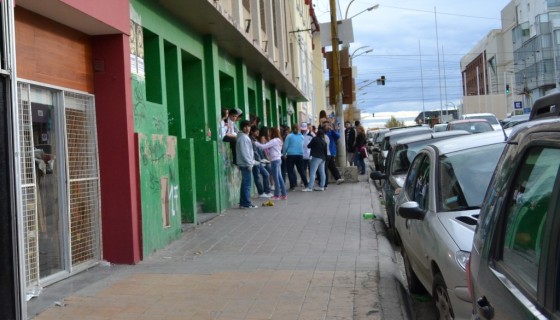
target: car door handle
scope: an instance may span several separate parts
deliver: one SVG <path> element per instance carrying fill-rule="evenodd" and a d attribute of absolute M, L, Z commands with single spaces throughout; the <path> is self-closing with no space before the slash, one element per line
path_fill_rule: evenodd
<path fill-rule="evenodd" d="M 494 316 L 494 309 L 489 302 L 485 296 L 483 296 L 478 298 L 476 302 L 477 314 L 481 315 L 486 319 L 492 319 Z"/>

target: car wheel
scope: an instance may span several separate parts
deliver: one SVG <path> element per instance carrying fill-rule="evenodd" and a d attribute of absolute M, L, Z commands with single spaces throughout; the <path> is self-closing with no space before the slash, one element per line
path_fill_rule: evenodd
<path fill-rule="evenodd" d="M 403 259 L 405 271 L 406 276 L 410 294 L 421 294 L 425 293 L 425 290 L 423 286 L 417 277 L 415 273 L 410 264 L 410 262 L 405 250 L 402 246 L 401 251 L 401 252 Z"/>
<path fill-rule="evenodd" d="M 444 280 L 441 274 L 436 274 L 433 281 L 433 291 L 432 295 L 435 306 L 436 312 L 436 319 L 453 319 L 454 317 L 452 308 L 450 300 L 448 294 L 446 285 Z"/>

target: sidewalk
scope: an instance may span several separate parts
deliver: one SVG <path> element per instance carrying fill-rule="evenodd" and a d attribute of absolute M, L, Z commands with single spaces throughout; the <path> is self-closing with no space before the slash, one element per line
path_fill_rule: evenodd
<path fill-rule="evenodd" d="M 398 291 L 391 279 L 393 253 L 386 239 L 380 218 L 369 220 L 363 219 L 362 214 L 366 212 L 380 213 L 379 197 L 365 175 L 360 177 L 358 183 L 331 184 L 325 192 L 288 192 L 288 200 L 276 201 L 274 207 L 262 207 L 263 199 L 253 199 L 260 208 L 248 210 L 231 209 L 195 228 L 187 230 L 180 239 L 134 266 L 113 265 L 96 267 L 44 289 L 42 295 L 28 302 L 28 317 L 36 319 L 291 319 L 404 319 Z M 383 279 L 384 275 L 389 275 L 389 281 Z M 384 291 L 380 298 L 379 287 Z"/>

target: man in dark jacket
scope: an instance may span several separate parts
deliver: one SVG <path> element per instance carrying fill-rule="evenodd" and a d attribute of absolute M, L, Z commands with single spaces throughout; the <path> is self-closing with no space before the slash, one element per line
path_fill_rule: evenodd
<path fill-rule="evenodd" d="M 325 135 L 329 140 L 329 144 L 328 146 L 330 155 L 328 155 L 325 167 L 325 172 L 327 176 L 326 178 L 325 189 L 328 185 L 328 170 L 330 170 L 332 175 L 335 179 L 337 184 L 344 182 L 344 180 L 341 175 L 337 167 L 335 162 L 337 149 L 336 144 L 337 140 L 341 137 L 338 131 L 332 129 L 332 125 L 329 121 L 324 123 L 323 128 Z"/>
<path fill-rule="evenodd" d="M 348 161 L 350 167 L 354 165 L 355 139 L 356 136 L 355 127 L 352 127 L 352 125 L 350 121 L 345 121 L 345 133 L 346 149 L 347 163 Z"/>

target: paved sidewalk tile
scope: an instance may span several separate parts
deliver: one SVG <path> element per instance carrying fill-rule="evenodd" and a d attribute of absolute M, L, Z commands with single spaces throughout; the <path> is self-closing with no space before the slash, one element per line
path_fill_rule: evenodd
<path fill-rule="evenodd" d="M 288 200 L 275 202 L 274 207 L 261 207 L 261 199 L 255 199 L 258 209 L 252 210 L 231 209 L 196 227 L 185 232 L 181 238 L 134 266 L 98 266 L 73 277 L 78 280 L 96 279 L 77 288 L 72 286 L 72 280 L 65 280 L 44 289 L 44 293 L 67 290 L 68 294 L 60 298 L 58 305 L 45 310 L 38 307 L 46 298 L 39 297 L 37 302 L 30 301 L 29 316 L 38 319 L 299 319 L 381 319 L 378 288 L 379 261 L 377 236 L 372 226 L 372 220 L 363 220 L 362 213 L 373 211 L 370 187 L 366 177 L 361 176 L 358 183 L 330 184 L 328 190 L 321 192 L 290 192 Z"/>

